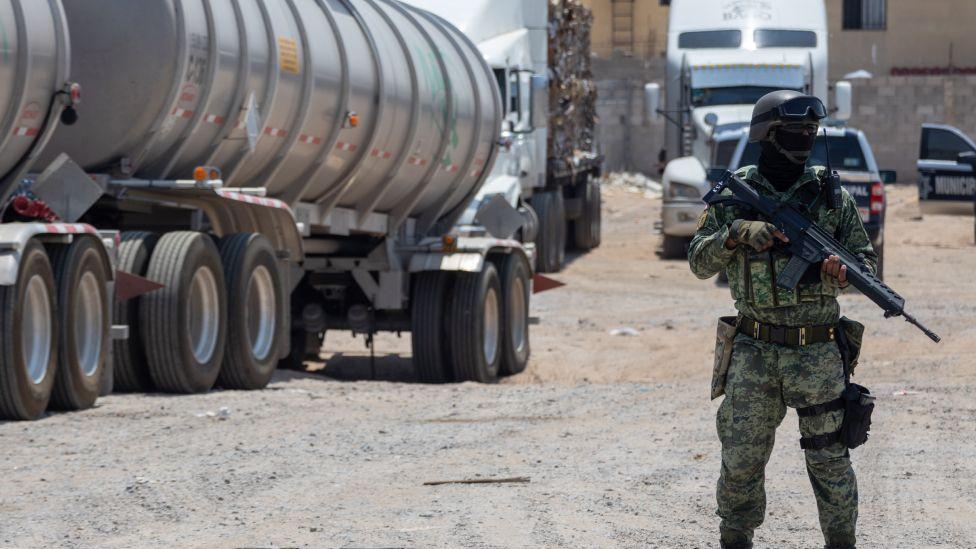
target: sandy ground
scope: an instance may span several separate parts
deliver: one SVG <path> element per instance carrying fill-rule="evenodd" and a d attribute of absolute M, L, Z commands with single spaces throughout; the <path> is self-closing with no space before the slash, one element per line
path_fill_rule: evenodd
<path fill-rule="evenodd" d="M 53 415 L 34 423 L 0 423 L 0 547 L 130 547 L 155 545 L 200 547 L 577 546 L 716 547 L 714 484 L 719 465 L 713 415 L 718 404 L 707 397 L 715 317 L 732 311 L 727 289 L 692 277 L 685 262 L 659 260 L 653 227 L 661 203 L 618 188 L 605 189 L 604 247 L 574 260 L 558 278 L 568 286 L 534 298 L 533 359 L 527 372 L 497 385 L 424 386 L 410 383 L 409 338 L 380 337 L 375 381 L 361 342 L 341 333 L 328 335 L 324 364 L 307 373 L 279 373 L 269 390 L 253 393 L 219 391 L 200 396 L 116 395 L 85 412 Z M 886 251 L 888 282 L 907 299 L 911 310 L 945 338 L 938 346 L 901 320 L 886 320 L 864 297 L 844 296 L 845 313 L 866 323 L 869 335 L 857 379 L 880 395 L 872 440 L 853 454 L 861 491 L 860 547 L 976 547 L 976 258 L 972 217 L 918 216 L 912 188 L 891 188 Z M 793 412 L 785 420 L 768 470 L 769 516 L 757 535 L 758 546 L 810 548 L 822 545 Z M 528 476 L 528 484 L 423 486 L 425 481 Z M 637 330 L 636 337 L 611 336 L 608 331 L 623 326 Z"/>

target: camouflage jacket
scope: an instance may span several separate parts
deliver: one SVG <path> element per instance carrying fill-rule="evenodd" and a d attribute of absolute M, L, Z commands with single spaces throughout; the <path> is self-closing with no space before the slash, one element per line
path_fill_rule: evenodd
<path fill-rule="evenodd" d="M 737 219 L 758 219 L 757 215 L 735 206 L 710 206 L 703 214 L 689 250 L 689 262 L 694 275 L 705 280 L 725 269 L 736 308 L 742 314 L 760 322 L 790 326 L 833 324 L 839 319 L 839 307 L 836 297 L 840 291 L 833 279 L 821 276 L 820 265 L 812 266 L 794 291 L 777 288 L 775 282 L 777 274 L 785 268 L 790 256 L 780 251 L 755 252 L 750 246 L 740 245 L 732 250 L 725 248 L 730 224 Z M 876 270 L 877 255 L 873 249 L 852 196 L 844 189 L 842 208 L 834 210 L 828 209 L 821 182 L 826 170 L 822 167 L 809 168 L 786 192 L 779 192 L 760 174 L 754 165 L 737 170 L 738 175 L 753 185 L 761 195 L 796 205 L 805 205 L 817 224 L 831 233 L 854 254 L 862 254 L 871 269 Z"/>

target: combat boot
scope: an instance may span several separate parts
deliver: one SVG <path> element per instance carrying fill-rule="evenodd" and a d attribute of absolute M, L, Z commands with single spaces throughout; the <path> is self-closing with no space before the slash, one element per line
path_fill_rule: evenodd
<path fill-rule="evenodd" d="M 724 542 L 720 542 L 721 549 L 752 549 L 754 544 L 750 541 L 739 541 L 730 543 Z"/>

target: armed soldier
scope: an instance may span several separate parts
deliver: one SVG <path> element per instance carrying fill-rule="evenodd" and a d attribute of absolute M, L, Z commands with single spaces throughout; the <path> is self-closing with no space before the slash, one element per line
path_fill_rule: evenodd
<path fill-rule="evenodd" d="M 776 227 L 738 205 L 713 205 L 705 211 L 689 250 L 689 260 L 693 273 L 703 280 L 725 270 L 739 316 L 731 321 L 726 349 L 717 349 L 713 398 L 726 394 L 717 414 L 717 428 L 722 447 L 722 468 L 716 491 L 722 548 L 751 548 L 754 530 L 763 522 L 765 511 L 764 469 L 773 448 L 776 428 L 784 419 L 787 407 L 797 408 L 808 473 L 818 505 L 821 528 L 828 548 L 854 548 L 858 503 L 856 480 L 846 445 L 839 436 L 845 412 L 839 398 L 846 386 L 844 361 L 837 343 L 840 312 L 836 297 L 847 285 L 847 268 L 835 255 L 810 268 L 793 291 L 777 287 L 776 280 L 790 258 L 773 244 L 789 241 Z M 861 221 L 854 199 L 821 167 L 805 167 L 826 111 L 821 100 L 792 91 L 777 91 L 762 97 L 754 108 L 749 140 L 762 144 L 758 166 L 744 167 L 736 173 L 761 195 L 796 206 L 875 271 L 877 258 Z"/>

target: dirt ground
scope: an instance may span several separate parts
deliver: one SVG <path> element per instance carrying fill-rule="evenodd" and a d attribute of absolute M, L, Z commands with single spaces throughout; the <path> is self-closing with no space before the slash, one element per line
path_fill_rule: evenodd
<path fill-rule="evenodd" d="M 34 423 L 0 423 L 0 547 L 132 547 L 143 546 L 220 547 L 338 546 L 509 547 L 539 546 L 717 547 L 714 485 L 720 463 L 713 416 L 718 403 L 707 400 L 715 318 L 732 310 L 727 288 L 693 278 L 684 261 L 662 261 L 656 254 L 660 239 L 651 231 L 661 203 L 615 186 L 605 190 L 603 247 L 576 259 L 557 277 L 568 286 L 535 297 L 532 307 L 532 362 L 526 373 L 496 385 L 427 386 L 410 383 L 409 338 L 380 337 L 375 381 L 362 342 L 344 334 L 328 334 L 324 364 L 307 373 L 279 372 L 269 390 L 253 393 L 217 391 L 201 396 L 115 395 L 86 412 L 51 415 Z M 879 395 L 871 442 L 853 452 L 861 493 L 860 547 L 976 547 L 976 259 L 972 217 L 919 216 L 912 187 L 889 188 L 886 280 L 908 300 L 909 309 L 945 338 L 938 346 L 900 319 L 885 320 L 873 305 L 860 296 L 844 296 L 845 314 L 864 322 L 869 330 L 857 380 Z M 821 547 L 814 500 L 803 467 L 794 413 L 783 422 L 767 475 L 768 517 L 756 536 L 758 547 Z M 426 481 L 526 477 L 527 483 L 424 486 Z M 609 335 L 615 328 L 634 328 L 634 337 Z"/>

